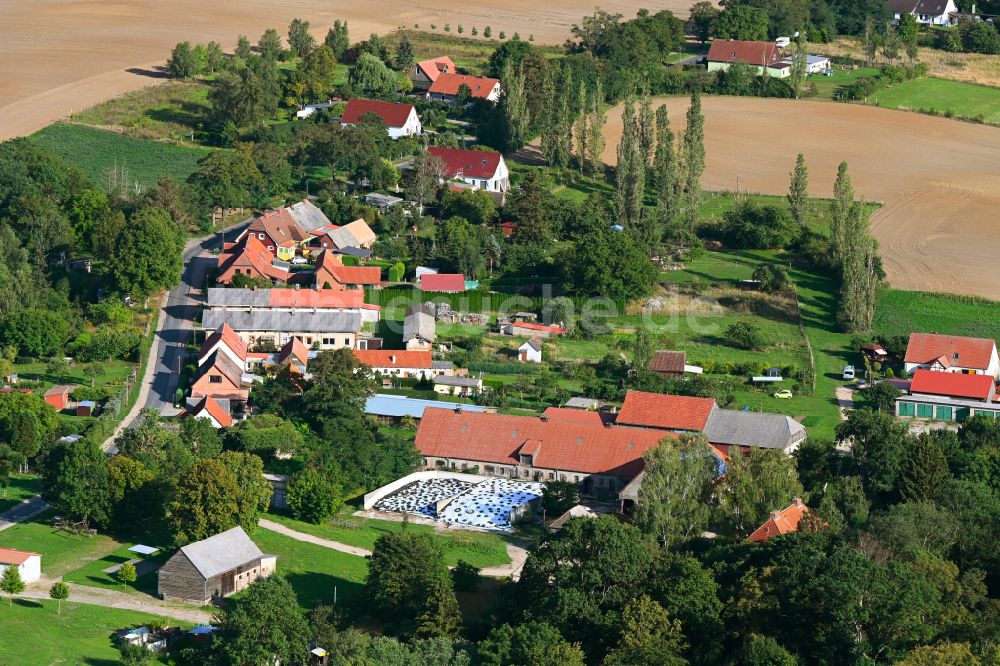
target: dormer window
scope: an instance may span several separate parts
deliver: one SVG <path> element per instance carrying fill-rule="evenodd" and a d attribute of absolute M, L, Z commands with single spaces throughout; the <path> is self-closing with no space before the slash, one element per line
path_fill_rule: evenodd
<path fill-rule="evenodd" d="M 533 456 L 529 454 L 520 454 L 520 464 L 530 466 L 533 464 Z"/>

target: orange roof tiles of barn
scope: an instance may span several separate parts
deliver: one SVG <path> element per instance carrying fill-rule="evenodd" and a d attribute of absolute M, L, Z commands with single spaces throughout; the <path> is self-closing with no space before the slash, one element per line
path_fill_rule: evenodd
<path fill-rule="evenodd" d="M 960 336 L 944 335 L 933 333 L 911 333 L 903 362 L 920 364 L 931 363 L 942 356 L 948 357 L 950 363 L 961 367 L 985 370 L 989 367 L 995 345 L 995 340 Z"/>
<path fill-rule="evenodd" d="M 801 520 L 810 509 L 797 497 L 790 506 L 782 510 L 772 512 L 768 519 L 749 536 L 748 540 L 752 542 L 764 542 L 773 537 L 797 531 Z"/>
<path fill-rule="evenodd" d="M 709 416 L 716 407 L 714 399 L 652 393 L 637 391 L 629 391 L 617 418 L 617 423 L 621 425 L 638 426 L 671 430 L 701 431 L 706 427 Z"/>
<path fill-rule="evenodd" d="M 423 456 L 450 458 L 504 464 L 518 464 L 521 451 L 534 456 L 533 467 L 592 474 L 600 473 L 629 478 L 635 476 L 643 467 L 642 456 L 666 437 L 674 435 L 653 430 L 555 420 L 544 421 L 539 418 L 463 411 L 444 408 L 428 408 L 424 412 L 415 440 L 416 446 Z"/>
<path fill-rule="evenodd" d="M 919 369 L 914 374 L 910 387 L 910 393 L 915 394 L 919 393 L 970 399 L 989 400 L 994 390 L 994 378 L 989 375 L 977 375 L 935 371 Z"/>
<path fill-rule="evenodd" d="M 428 351 L 388 350 L 354 350 L 355 355 L 362 364 L 375 368 L 405 368 L 428 369 L 432 368 L 432 353 Z"/>
<path fill-rule="evenodd" d="M 302 308 L 360 308 L 364 303 L 364 292 L 360 290 L 350 290 L 271 288 L 269 292 L 270 306 L 275 307 Z"/>
<path fill-rule="evenodd" d="M 561 421 L 581 423 L 595 425 L 603 425 L 603 421 L 601 413 L 594 411 L 575 409 L 571 408 L 549 407 L 544 410 L 542 415 L 551 421 Z"/>

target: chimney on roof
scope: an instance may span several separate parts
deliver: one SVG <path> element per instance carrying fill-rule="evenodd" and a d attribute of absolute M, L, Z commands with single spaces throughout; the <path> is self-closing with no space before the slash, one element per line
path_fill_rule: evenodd
<path fill-rule="evenodd" d="M 541 422 L 544 422 L 542 423 L 548 422 L 548 416 L 544 414 L 541 414 L 539 417 Z"/>
<path fill-rule="evenodd" d="M 395 364 L 396 362 L 397 357 L 394 355 L 390 355 L 389 359 L 391 364 Z"/>
<path fill-rule="evenodd" d="M 801 498 L 797 497 L 796 496 L 793 500 L 793 505 L 797 507 L 802 507 L 803 505 Z"/>

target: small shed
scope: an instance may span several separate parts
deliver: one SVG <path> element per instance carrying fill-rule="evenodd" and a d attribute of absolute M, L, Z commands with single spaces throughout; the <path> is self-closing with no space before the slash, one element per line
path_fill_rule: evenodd
<path fill-rule="evenodd" d="M 526 363 L 542 363 L 542 340 L 538 337 L 532 337 L 518 348 L 518 361 Z"/>
<path fill-rule="evenodd" d="M 79 402 L 76 407 L 76 415 L 79 417 L 87 417 L 92 416 L 93 412 L 96 407 L 96 402 L 91 400 L 85 400 Z"/>
<path fill-rule="evenodd" d="M 44 395 L 44 400 L 58 411 L 65 409 L 69 405 L 70 399 L 70 394 L 74 387 L 69 385 L 57 385 L 49 389 Z"/>

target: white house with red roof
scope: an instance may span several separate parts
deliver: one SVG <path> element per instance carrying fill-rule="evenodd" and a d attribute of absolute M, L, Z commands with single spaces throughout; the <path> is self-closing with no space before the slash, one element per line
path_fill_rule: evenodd
<path fill-rule="evenodd" d="M 208 420 L 212 425 L 216 429 L 233 426 L 233 419 L 227 408 L 213 397 L 205 396 L 195 406 L 188 411 L 188 416 Z M 227 406 L 229 401 L 225 400 Z"/>
<path fill-rule="evenodd" d="M 480 189 L 492 192 L 506 192 L 510 188 L 509 171 L 501 153 L 434 146 L 427 149 L 429 155 L 441 160 L 445 166 L 445 178 L 461 180 L 472 189 Z"/>
<path fill-rule="evenodd" d="M 734 63 L 740 63 L 753 67 L 758 74 L 763 74 L 766 68 L 768 75 L 778 78 L 784 78 L 789 76 L 791 71 L 790 65 L 784 61 L 781 49 L 773 42 L 716 39 L 712 43 L 706 57 L 708 71 L 728 70 Z"/>
<path fill-rule="evenodd" d="M 242 371 L 246 371 L 248 350 L 246 344 L 228 323 L 223 323 L 210 334 L 200 348 L 198 356 L 198 367 L 204 365 L 208 359 L 217 352 L 226 356 L 236 364 Z"/>
<path fill-rule="evenodd" d="M 405 104 L 374 100 L 350 99 L 347 104 L 340 119 L 343 126 L 358 123 L 366 116 L 370 114 L 379 118 L 385 126 L 390 137 L 394 140 L 404 136 L 416 136 L 422 134 L 422 125 L 415 108 L 412 104 Z"/>
<path fill-rule="evenodd" d="M 354 354 L 359 362 L 384 378 L 418 378 L 423 377 L 429 380 L 439 376 L 450 376 L 454 375 L 453 363 L 446 361 L 435 361 L 432 356 L 432 352 L 428 350 L 417 351 L 403 350 L 369 350 L 355 349 Z"/>
<path fill-rule="evenodd" d="M 458 101 L 461 89 L 464 86 L 468 88 L 470 99 L 480 99 L 495 103 L 499 100 L 501 85 L 498 79 L 457 74 L 441 74 L 431 85 L 427 92 L 427 97 L 433 100 L 453 103 Z"/>
<path fill-rule="evenodd" d="M 17 569 L 21 579 L 25 583 L 32 583 L 38 581 L 41 576 L 41 555 L 37 553 L 0 547 L 0 577 L 8 567 L 13 567 Z"/>
<path fill-rule="evenodd" d="M 407 76 L 413 84 L 416 91 L 425 91 L 443 74 L 452 74 L 458 71 L 453 61 L 447 56 L 442 56 L 418 62 L 407 72 Z"/>
<path fill-rule="evenodd" d="M 995 379 L 1000 379 L 1000 359 L 994 340 L 961 336 L 943 335 L 935 333 L 911 333 L 904 358 L 904 370 L 911 375 L 918 369 L 927 369 L 940 372 L 989 375 Z"/>

